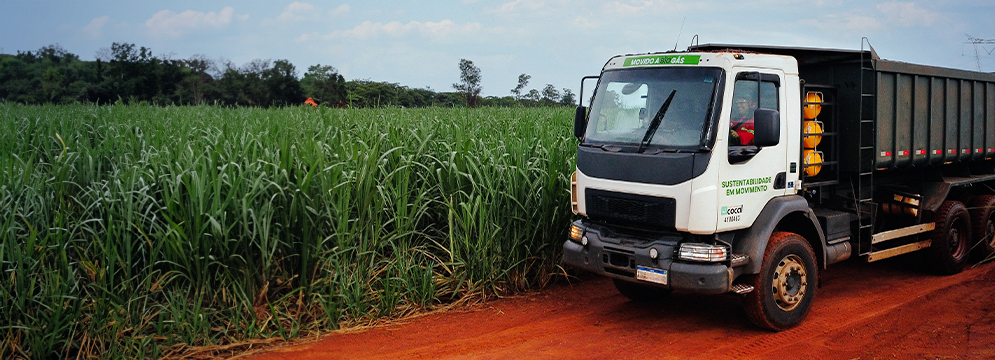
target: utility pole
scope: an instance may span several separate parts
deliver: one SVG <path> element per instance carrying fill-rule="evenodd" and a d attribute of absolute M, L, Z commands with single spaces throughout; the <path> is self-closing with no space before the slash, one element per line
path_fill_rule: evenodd
<path fill-rule="evenodd" d="M 978 46 L 981 45 L 983 50 L 990 56 L 995 50 L 994 46 L 992 50 L 988 50 L 984 45 L 995 45 L 995 39 L 984 39 L 976 38 L 968 34 L 964 34 L 969 38 L 964 44 L 973 44 L 976 60 L 977 65 L 979 71 L 983 71 L 981 65 L 980 59 L 980 55 L 978 51 Z"/>

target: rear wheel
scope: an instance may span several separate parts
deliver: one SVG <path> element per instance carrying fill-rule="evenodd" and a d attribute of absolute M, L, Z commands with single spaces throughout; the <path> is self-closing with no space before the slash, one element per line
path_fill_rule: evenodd
<path fill-rule="evenodd" d="M 972 233 L 974 236 L 974 246 L 971 252 L 975 260 L 983 260 L 991 256 L 995 251 L 995 195 L 982 195 L 974 198 L 969 207 L 970 216 L 973 227 Z"/>
<path fill-rule="evenodd" d="M 619 293 L 633 301 L 645 303 L 659 301 L 661 300 L 671 293 L 671 290 L 662 288 L 642 285 L 618 279 L 613 278 L 613 283 Z"/>
<path fill-rule="evenodd" d="M 949 200 L 942 203 L 934 216 L 935 228 L 931 233 L 930 262 L 937 271 L 943 274 L 955 274 L 962 271 L 967 262 L 970 250 L 971 234 L 971 219 L 965 206 L 962 202 Z"/>
<path fill-rule="evenodd" d="M 801 322 L 807 314 L 815 295 L 818 275 L 818 270 L 813 250 L 806 240 L 797 234 L 788 232 L 775 232 L 771 237 L 764 254 L 759 274 L 752 275 L 749 282 L 754 288 L 744 299 L 744 308 L 749 319 L 758 326 L 777 331 L 784 330 L 795 326 Z"/>

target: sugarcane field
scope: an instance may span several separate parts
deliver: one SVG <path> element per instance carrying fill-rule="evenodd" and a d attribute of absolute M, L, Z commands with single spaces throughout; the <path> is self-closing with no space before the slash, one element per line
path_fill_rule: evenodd
<path fill-rule="evenodd" d="M 995 34 L 991 25 L 995 3 L 904 0 L 813 2 L 463 0 L 459 1 L 323 2 L 122 1 L 71 2 L 0 0 L 0 209 L 0 359 L 646 359 L 995 359 Z"/>

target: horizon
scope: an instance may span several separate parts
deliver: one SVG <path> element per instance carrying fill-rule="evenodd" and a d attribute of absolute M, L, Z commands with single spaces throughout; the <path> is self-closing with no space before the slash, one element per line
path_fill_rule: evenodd
<path fill-rule="evenodd" d="M 611 56 L 685 49 L 696 34 L 700 44 L 712 43 L 843 49 L 857 50 L 864 35 L 883 59 L 965 70 L 994 72 L 995 64 L 995 31 L 987 24 L 995 13 L 995 3 L 980 0 L 955 2 L 925 1 L 829 2 L 825 1 L 767 0 L 748 3 L 715 0 L 689 3 L 666 1 L 569 2 L 562 0 L 526 0 L 504 1 L 470 0 L 422 3 L 413 1 L 325 2 L 267 2 L 256 0 L 234 4 L 220 1 L 130 2 L 115 0 L 62 3 L 53 1 L 0 0 L 0 32 L 18 35 L 0 40 L 2 52 L 30 51 L 56 44 L 85 60 L 94 60 L 97 52 L 115 42 L 151 48 L 154 56 L 187 59 L 197 55 L 232 61 L 238 67 L 256 59 L 286 59 L 295 65 L 300 78 L 310 65 L 332 65 L 347 79 L 394 83 L 411 88 L 450 92 L 459 79 L 458 60 L 469 59 L 482 71 L 482 96 L 509 96 L 521 73 L 532 75 L 528 88 L 540 90 L 547 84 L 579 93 L 580 77 L 597 74 Z M 747 27 L 750 18 L 760 20 Z"/>

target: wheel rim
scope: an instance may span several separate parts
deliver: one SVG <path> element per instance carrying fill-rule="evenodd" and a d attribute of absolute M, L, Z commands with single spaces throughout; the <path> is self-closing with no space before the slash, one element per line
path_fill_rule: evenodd
<path fill-rule="evenodd" d="M 775 302 L 779 308 L 785 311 L 790 311 L 797 307 L 804 298 L 807 291 L 807 272 L 804 263 L 797 255 L 792 254 L 783 258 L 775 269 L 772 287 Z"/>
<path fill-rule="evenodd" d="M 952 226 L 948 235 L 948 242 L 952 257 L 956 259 L 959 259 L 966 254 L 967 247 L 967 243 L 961 238 L 960 233 L 960 227 L 961 223 L 959 221 Z"/>

